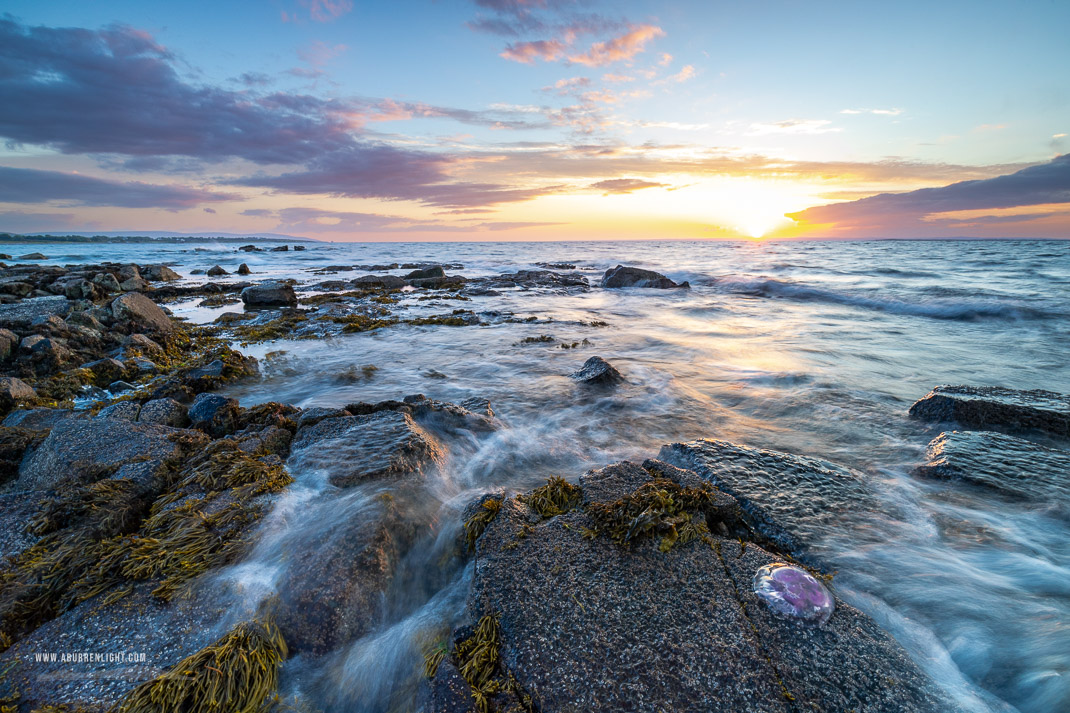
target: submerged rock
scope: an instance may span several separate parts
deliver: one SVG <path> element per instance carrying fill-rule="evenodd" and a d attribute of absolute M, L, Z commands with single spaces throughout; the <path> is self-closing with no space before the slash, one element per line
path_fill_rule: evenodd
<path fill-rule="evenodd" d="M 785 713 L 805 710 L 906 712 L 954 710 L 938 698 L 934 687 L 893 640 L 873 621 L 841 600 L 825 626 L 808 626 L 774 613 L 751 591 L 754 574 L 762 567 L 779 562 L 777 557 L 754 544 L 707 533 L 664 547 L 665 521 L 651 525 L 657 536 L 620 544 L 605 533 L 597 508 L 577 505 L 544 519 L 528 503 L 537 502 L 537 492 L 504 501 L 476 541 L 474 577 L 467 608 L 477 627 L 455 631 L 449 658 L 438 667 L 427 698 L 431 713 L 459 710 L 465 697 L 472 708 L 473 684 L 497 711 L 515 706 L 544 713 L 571 711 L 743 711 Z M 672 499 L 665 481 L 654 481 L 639 467 L 626 463 L 615 466 L 619 476 L 609 479 L 595 472 L 580 479 L 584 492 L 596 475 L 602 491 L 598 499 L 611 511 L 637 496 L 652 503 L 643 513 L 664 514 Z M 704 513 L 699 510 L 672 510 L 678 527 L 697 524 Z M 675 474 L 686 482 L 702 482 L 682 471 Z M 483 669 L 492 672 L 484 682 L 472 674 Z"/>
<path fill-rule="evenodd" d="M 604 385 L 610 385 L 626 381 L 621 373 L 609 363 L 599 356 L 591 356 L 583 365 L 580 370 L 571 374 L 570 378 L 587 384 Z"/>
<path fill-rule="evenodd" d="M 291 447 L 291 467 L 324 472 L 330 484 L 343 487 L 370 479 L 419 473 L 427 466 L 439 461 L 442 456 L 442 447 L 433 436 L 420 426 L 406 413 L 384 410 L 369 414 L 329 418 L 298 430 Z"/>
<path fill-rule="evenodd" d="M 1070 437 L 1070 396 L 1043 390 L 1017 390 L 1000 387 L 938 386 L 923 398 L 912 405 L 909 411 L 911 417 L 929 421 L 956 421 L 966 426 L 977 428 L 1001 428 L 1017 431 L 1037 430 L 1064 437 Z"/>
<path fill-rule="evenodd" d="M 1070 503 L 1070 451 L 1046 447 L 1009 435 L 991 432 L 953 431 L 942 433 L 929 444 L 927 451 L 928 462 L 916 468 L 914 473 L 924 477 L 966 481 L 1013 496 L 1040 502 L 1051 501 Z"/>
<path fill-rule="evenodd" d="M 241 292 L 241 298 L 246 306 L 253 307 L 286 306 L 292 307 L 297 305 L 297 298 L 292 286 L 278 281 L 267 281 L 244 288 Z"/>
<path fill-rule="evenodd" d="M 658 272 L 637 268 L 619 265 L 604 272 L 600 287 L 607 288 L 617 288 L 632 287 L 665 289 L 676 288 L 690 288 L 689 282 L 677 283 Z"/>
<path fill-rule="evenodd" d="M 877 511 L 881 507 L 860 475 L 846 468 L 821 460 L 763 449 L 756 449 L 723 441 L 702 439 L 696 441 L 666 445 L 660 450 L 659 459 L 691 470 L 737 500 L 757 538 L 792 556 L 816 565 L 821 564 L 814 554 L 825 533 L 835 531 L 860 518 L 863 513 Z"/>

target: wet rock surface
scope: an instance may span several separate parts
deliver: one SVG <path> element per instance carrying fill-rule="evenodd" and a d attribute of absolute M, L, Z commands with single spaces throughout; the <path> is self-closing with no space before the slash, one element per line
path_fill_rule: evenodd
<path fill-rule="evenodd" d="M 264 307 L 283 306 L 292 307 L 297 305 L 297 298 L 292 286 L 283 282 L 273 281 L 268 281 L 246 287 L 241 291 L 241 298 L 247 307 Z"/>
<path fill-rule="evenodd" d="M 756 538 L 809 564 L 820 565 L 819 553 L 822 534 L 858 521 L 867 512 L 877 511 L 880 505 L 860 474 L 826 461 L 774 451 L 758 449 L 723 441 L 705 439 L 663 446 L 658 457 L 662 460 L 692 471 L 738 501 Z"/>
<path fill-rule="evenodd" d="M 112 311 L 116 318 L 122 320 L 129 320 L 138 326 L 157 333 L 168 334 L 174 330 L 170 318 L 156 303 L 142 294 L 134 292 L 125 294 L 115 299 L 111 304 Z"/>
<path fill-rule="evenodd" d="M 593 356 L 588 359 L 578 371 L 570 374 L 570 378 L 582 383 L 603 386 L 616 384 L 625 381 L 624 377 L 616 368 L 599 356 Z"/>
<path fill-rule="evenodd" d="M 493 711 L 519 707 L 543 711 L 829 711 L 954 711 L 937 696 L 931 683 L 873 621 L 840 600 L 826 626 L 814 627 L 776 615 L 750 591 L 754 572 L 780 558 L 758 546 L 710 533 L 664 550 L 654 538 L 621 545 L 603 534 L 589 504 L 543 519 L 530 505 L 534 492 L 526 497 L 507 499 L 476 541 L 474 582 L 468 600 L 469 613 L 480 625 L 453 633 L 449 658 L 439 666 L 426 697 L 432 711 L 461 710 L 465 684 L 470 702 L 485 696 Z M 590 501 L 606 503 L 636 495 L 653 482 L 650 472 L 624 462 L 580 478 L 583 491 L 597 483 L 598 493 Z M 489 639 L 495 644 L 494 680 L 501 682 L 473 695 L 471 672 L 466 641 Z M 696 475 L 664 470 L 687 482 L 698 482 Z"/>
<path fill-rule="evenodd" d="M 1043 390 L 1017 390 L 999 387 L 939 386 L 909 408 L 910 417 L 928 421 L 957 421 L 965 426 L 983 429 L 1004 429 L 1012 431 L 1039 431 L 1070 439 L 1070 396 Z"/>
<path fill-rule="evenodd" d="M 953 431 L 942 433 L 930 443 L 927 449 L 928 462 L 915 468 L 915 473 L 922 477 L 964 481 L 1012 496 L 1038 502 L 1057 502 L 1070 506 L 1070 451 L 1048 447 L 1006 434 L 981 431 Z"/>
<path fill-rule="evenodd" d="M 314 425 L 299 429 L 292 444 L 291 467 L 323 472 L 330 483 L 342 487 L 370 479 L 419 473 L 442 458 L 442 449 L 436 438 L 420 426 L 406 413 L 390 410 L 381 410 L 367 414 L 324 419 Z"/>
<path fill-rule="evenodd" d="M 604 273 L 600 286 L 604 288 L 620 288 L 631 287 L 665 289 L 680 288 L 689 288 L 689 282 L 678 283 L 659 273 L 653 271 L 632 267 L 618 265 Z"/>

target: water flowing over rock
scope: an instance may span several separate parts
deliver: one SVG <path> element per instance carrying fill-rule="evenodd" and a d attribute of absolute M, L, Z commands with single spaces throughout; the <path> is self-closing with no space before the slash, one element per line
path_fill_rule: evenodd
<path fill-rule="evenodd" d="M 624 377 L 616 368 L 599 356 L 592 356 L 584 363 L 580 370 L 571 374 L 570 378 L 586 384 L 603 385 L 611 385 L 625 381 Z"/>
<path fill-rule="evenodd" d="M 473 710 L 472 677 L 457 676 L 471 641 L 485 642 L 497 683 L 482 690 L 493 710 L 509 710 L 513 706 L 553 713 L 568 711 L 744 711 L 786 713 L 805 710 L 906 712 L 955 710 L 937 697 L 933 685 L 875 622 L 840 600 L 825 627 L 809 626 L 773 613 L 751 590 L 754 573 L 779 559 L 757 545 L 708 533 L 666 548 L 654 537 L 623 545 L 605 535 L 591 509 L 575 503 L 544 519 L 530 503 L 538 503 L 537 492 L 504 501 L 476 541 L 474 578 L 467 609 L 479 628 L 455 631 L 450 653 L 427 690 L 428 711 L 460 710 L 465 697 Z M 656 489 L 668 487 L 634 464 L 621 463 L 611 478 L 596 470 L 579 479 L 585 493 L 592 480 L 599 481 L 600 501 L 637 497 L 641 491 L 664 505 L 672 499 Z M 658 475 L 682 486 L 703 482 L 693 474 L 664 467 Z M 702 512 L 678 514 L 678 524 L 699 522 Z"/>
<path fill-rule="evenodd" d="M 909 411 L 911 417 L 929 421 L 956 421 L 968 427 L 984 429 L 993 428 L 1021 431 L 1037 430 L 1064 437 L 1070 437 L 1070 396 L 1043 390 L 1017 390 L 1000 387 L 938 386 L 923 398 L 913 404 Z"/>
<path fill-rule="evenodd" d="M 136 292 L 121 295 L 111 302 L 111 310 L 117 320 L 128 320 L 140 327 L 162 334 L 169 334 L 175 329 L 168 315 L 154 302 L 143 294 Z"/>
<path fill-rule="evenodd" d="M 994 432 L 953 431 L 942 433 L 929 444 L 927 451 L 928 462 L 916 468 L 914 473 L 924 477 L 966 481 L 1010 495 L 1039 502 L 1054 501 L 1070 505 L 1070 451 L 1047 447 L 1009 435 Z"/>
<path fill-rule="evenodd" d="M 677 288 L 690 288 L 689 282 L 678 283 L 659 273 L 653 271 L 637 268 L 618 265 L 604 272 L 600 287 L 605 288 L 619 288 L 632 287 L 666 289 Z"/>
<path fill-rule="evenodd" d="M 859 474 L 826 461 L 768 450 L 761 450 L 722 441 L 704 439 L 695 441 L 665 445 L 659 453 L 660 459 L 691 470 L 723 491 L 737 499 L 756 533 L 780 550 L 809 563 L 820 564 L 813 551 L 820 543 L 823 534 L 841 527 L 868 512 L 876 511 L 879 507 L 873 493 Z"/>
<path fill-rule="evenodd" d="M 241 299 L 247 307 L 269 307 L 274 306 L 293 307 L 297 305 L 297 298 L 292 286 L 283 282 L 273 281 L 268 281 L 249 286 L 241 290 Z"/>
<path fill-rule="evenodd" d="M 369 414 L 326 419 L 298 431 L 292 444 L 291 467 L 325 472 L 329 483 L 343 487 L 370 479 L 419 473 L 427 466 L 441 460 L 442 449 L 438 441 L 407 414 L 396 411 L 385 410 Z"/>

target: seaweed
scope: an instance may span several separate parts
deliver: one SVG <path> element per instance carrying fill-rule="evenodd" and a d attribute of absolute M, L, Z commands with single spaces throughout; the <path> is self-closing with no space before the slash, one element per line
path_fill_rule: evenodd
<path fill-rule="evenodd" d="M 644 538 L 660 536 L 659 550 L 666 552 L 677 544 L 684 544 L 695 539 L 710 539 L 705 514 L 713 501 L 714 492 L 711 486 L 684 487 L 666 478 L 657 478 L 644 484 L 633 492 L 611 503 L 591 503 L 586 510 L 594 524 L 593 533 L 604 535 L 621 545 L 630 545 Z"/>
<path fill-rule="evenodd" d="M 482 534 L 489 523 L 493 521 L 498 514 L 502 504 L 500 499 L 488 498 L 482 502 L 476 512 L 464 522 L 465 538 L 469 551 L 474 551 L 477 540 Z"/>
<path fill-rule="evenodd" d="M 294 312 L 286 313 L 277 318 L 261 324 L 240 324 L 234 327 L 234 335 L 241 340 L 242 345 L 283 339 L 294 338 L 294 333 L 296 329 L 309 319 L 303 312 Z"/>
<path fill-rule="evenodd" d="M 339 317 L 330 317 L 331 321 L 343 325 L 342 330 L 343 333 L 357 333 L 376 330 L 381 328 L 393 326 L 397 324 L 397 319 L 385 319 L 375 318 L 362 314 L 353 314 Z"/>
<path fill-rule="evenodd" d="M 284 639 L 272 621 L 253 621 L 240 624 L 211 645 L 181 661 L 164 674 L 133 689 L 115 706 L 114 713 L 162 713 L 166 711 L 183 711 L 187 713 L 225 712 L 230 713 L 257 713 L 277 688 L 279 669 L 288 654 Z"/>
<path fill-rule="evenodd" d="M 582 488 L 559 477 L 550 477 L 544 486 L 537 488 L 527 495 L 520 495 L 516 498 L 530 507 L 544 519 L 553 517 L 562 514 L 579 506 L 582 499 Z"/>
<path fill-rule="evenodd" d="M 454 657 L 460 674 L 470 686 L 476 709 L 481 713 L 488 713 L 490 706 L 488 697 L 500 691 L 501 685 L 497 677 L 500 672 L 500 651 L 501 643 L 499 623 L 496 616 L 487 615 L 481 618 L 471 636 L 457 643 L 454 649 Z"/>

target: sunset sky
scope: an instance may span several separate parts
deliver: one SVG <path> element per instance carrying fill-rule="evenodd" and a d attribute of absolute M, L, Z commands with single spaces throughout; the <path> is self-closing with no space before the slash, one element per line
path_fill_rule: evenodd
<path fill-rule="evenodd" d="M 785 237 L 1070 237 L 1070 1 L 1054 0 L 1007 2 L 592 2 L 561 0 L 419 0 L 384 3 L 342 0 L 7 2 L 0 31 L 0 230 L 20 233 L 94 231 L 267 232 L 334 240 L 524 240 Z"/>

